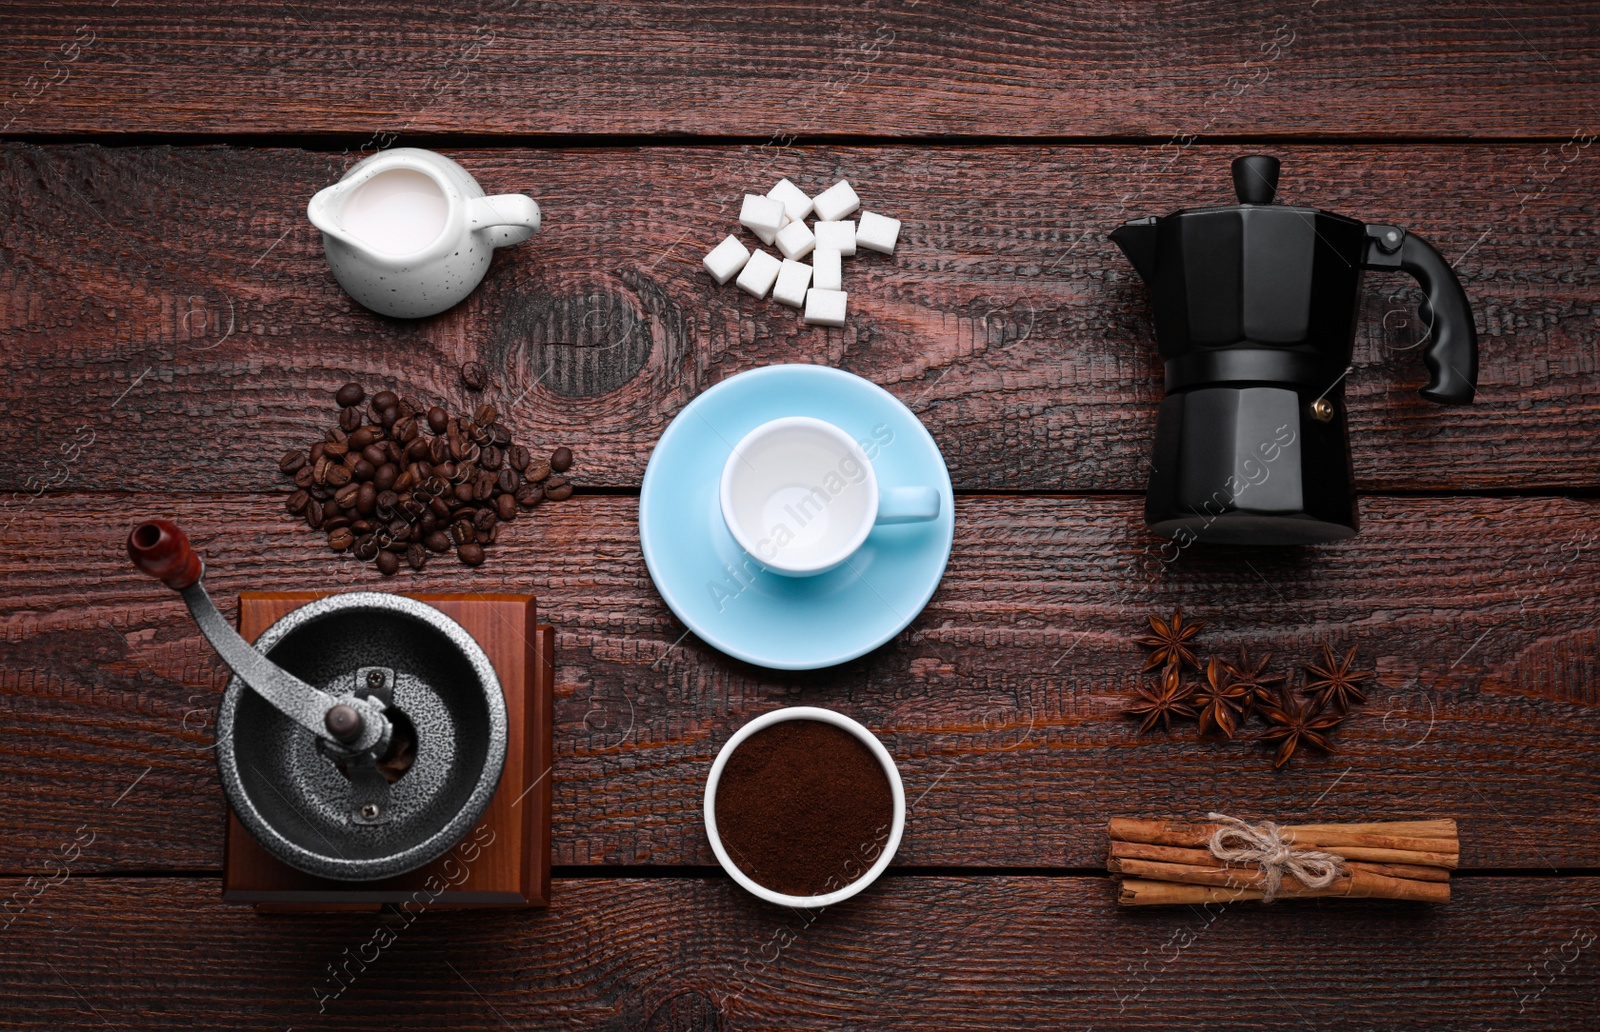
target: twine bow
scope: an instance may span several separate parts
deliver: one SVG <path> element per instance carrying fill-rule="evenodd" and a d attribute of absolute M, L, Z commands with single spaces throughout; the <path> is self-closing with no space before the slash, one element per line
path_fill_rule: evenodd
<path fill-rule="evenodd" d="M 1277 897 L 1285 874 L 1291 875 L 1310 889 L 1324 889 L 1346 872 L 1344 858 L 1334 853 L 1292 849 L 1292 839 L 1286 838 L 1283 829 L 1270 821 L 1254 825 L 1220 813 L 1208 813 L 1209 820 L 1222 824 L 1211 836 L 1208 849 L 1217 860 L 1251 862 L 1258 864 L 1262 873 L 1263 903 L 1270 903 Z"/>

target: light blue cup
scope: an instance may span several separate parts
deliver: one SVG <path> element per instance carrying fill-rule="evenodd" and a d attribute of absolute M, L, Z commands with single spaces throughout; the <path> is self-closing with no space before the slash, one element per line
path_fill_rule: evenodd
<path fill-rule="evenodd" d="M 931 521 L 939 517 L 940 493 L 931 485 L 881 489 L 873 465 L 860 444 L 839 426 L 810 416 L 790 416 L 762 423 L 737 443 L 722 469 L 719 497 L 723 518 L 731 535 L 745 551 L 771 572 L 790 577 L 813 577 L 843 566 L 861 547 L 874 526 Z"/>

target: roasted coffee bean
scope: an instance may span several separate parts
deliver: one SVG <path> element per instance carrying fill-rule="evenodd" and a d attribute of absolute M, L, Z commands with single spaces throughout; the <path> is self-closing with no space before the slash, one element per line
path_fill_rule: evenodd
<path fill-rule="evenodd" d="M 413 570 L 419 571 L 424 568 L 427 558 L 427 552 L 421 544 L 413 543 L 408 548 L 406 554 L 406 560 Z"/>
<path fill-rule="evenodd" d="M 468 544 L 476 540 L 475 526 L 469 521 L 463 520 L 452 524 L 449 531 L 451 539 L 458 545 Z"/>
<path fill-rule="evenodd" d="M 537 505 L 542 501 L 544 496 L 542 487 L 537 484 L 526 484 L 515 492 L 515 499 L 519 505 L 526 507 L 532 507 Z"/>
<path fill-rule="evenodd" d="M 481 468 L 493 471 L 498 471 L 502 465 L 504 457 L 503 449 L 493 445 L 483 447 L 478 461 Z"/>
<path fill-rule="evenodd" d="M 375 468 L 385 463 L 388 457 L 385 449 L 375 443 L 365 447 L 361 451 L 361 456 Z"/>
<path fill-rule="evenodd" d="M 552 471 L 551 465 L 547 461 L 540 459 L 534 459 L 529 462 L 523 471 L 524 478 L 527 482 L 536 483 L 542 482 L 550 476 Z"/>
<path fill-rule="evenodd" d="M 305 490 L 301 489 L 291 493 L 285 500 L 285 507 L 290 514 L 299 515 L 304 512 L 310 500 L 309 496 Z"/>
<path fill-rule="evenodd" d="M 488 372 L 481 362 L 469 361 L 462 365 L 460 372 L 463 384 L 471 391 L 482 391 L 488 384 Z"/>
<path fill-rule="evenodd" d="M 438 528 L 440 524 L 438 519 L 432 511 L 424 507 L 422 512 L 418 515 L 418 524 L 425 535 L 431 533 Z"/>
<path fill-rule="evenodd" d="M 349 483 L 352 477 L 352 471 L 344 465 L 330 465 L 327 470 L 326 477 L 326 483 L 336 488 Z"/>
<path fill-rule="evenodd" d="M 341 428 L 335 427 L 331 427 L 325 431 L 324 440 L 325 443 L 347 443 L 347 434 Z"/>
<path fill-rule="evenodd" d="M 391 436 L 397 442 L 408 443 L 418 438 L 419 431 L 415 417 L 403 416 L 391 430 Z"/>
<path fill-rule="evenodd" d="M 348 407 L 342 409 L 339 416 L 339 426 L 341 430 L 347 433 L 353 432 L 359 428 L 363 421 L 363 415 L 360 409 L 356 407 Z"/>
<path fill-rule="evenodd" d="M 434 468 L 434 475 L 447 483 L 451 481 L 455 476 L 456 472 L 456 464 L 452 461 L 447 461 L 437 464 Z"/>
<path fill-rule="evenodd" d="M 429 458 L 432 464 L 436 466 L 450 460 L 451 454 L 448 439 L 444 437 L 436 437 L 430 443 L 430 451 Z"/>
<path fill-rule="evenodd" d="M 325 486 L 313 486 L 307 489 L 309 496 L 316 500 L 325 502 L 332 498 L 333 490 Z"/>
<path fill-rule="evenodd" d="M 328 545 L 334 552 L 342 552 L 351 547 L 355 539 L 353 532 L 346 525 L 331 530 L 328 535 Z"/>
<path fill-rule="evenodd" d="M 364 534 L 356 539 L 353 548 L 353 554 L 363 561 L 372 559 L 377 555 L 380 546 L 374 536 L 370 534 Z"/>
<path fill-rule="evenodd" d="M 430 476 L 426 484 L 429 491 L 436 496 L 445 494 L 450 488 L 450 482 L 436 474 Z"/>
<path fill-rule="evenodd" d="M 306 523 L 313 529 L 321 528 L 325 518 L 324 506 L 320 501 L 313 499 L 308 502 L 305 512 Z"/>
<path fill-rule="evenodd" d="M 458 556 L 461 562 L 470 567 L 476 567 L 484 561 L 485 555 L 484 549 L 476 543 L 467 543 L 459 547 Z"/>
<path fill-rule="evenodd" d="M 342 407 L 358 406 L 365 397 L 365 390 L 359 383 L 351 382 L 345 384 L 336 391 L 335 398 L 338 405 Z"/>
<path fill-rule="evenodd" d="M 326 442 L 316 442 L 311 445 L 308 454 L 308 461 L 313 465 L 326 454 Z"/>
<path fill-rule="evenodd" d="M 508 428 L 504 424 L 496 422 L 489 429 L 492 443 L 503 448 L 511 444 L 512 436 Z"/>
<path fill-rule="evenodd" d="M 334 495 L 334 501 L 340 508 L 347 509 L 354 508 L 362 485 L 352 483 L 339 488 Z"/>
<path fill-rule="evenodd" d="M 458 504 L 462 504 L 469 503 L 474 500 L 475 494 L 473 487 L 470 483 L 461 483 L 455 485 L 453 489 L 455 499 Z"/>
<path fill-rule="evenodd" d="M 375 564 L 378 571 L 384 576 L 392 576 L 397 573 L 400 565 L 398 557 L 391 551 L 385 550 L 377 554 Z"/>
<path fill-rule="evenodd" d="M 573 487 L 564 477 L 553 477 L 545 486 L 545 496 L 554 501 L 562 501 L 571 496 L 573 492 Z"/>
<path fill-rule="evenodd" d="M 508 467 L 500 470 L 497 479 L 497 489 L 504 494 L 513 493 L 519 485 L 520 481 L 517 473 Z"/>
<path fill-rule="evenodd" d="M 341 514 L 326 516 L 322 529 L 329 532 L 339 529 L 349 527 L 351 520 L 348 516 Z M 337 512 L 337 510 L 324 510 L 331 511 Z"/>
<path fill-rule="evenodd" d="M 346 443 L 352 451 L 360 451 L 380 438 L 381 429 L 369 425 L 361 427 L 350 433 Z"/>
<path fill-rule="evenodd" d="M 557 473 L 564 473 L 570 468 L 573 462 L 573 453 L 568 447 L 559 447 L 552 452 L 549 463 L 552 470 Z"/>
<path fill-rule="evenodd" d="M 450 507 L 444 499 L 436 497 L 430 502 L 430 510 L 440 522 L 448 522 L 451 514 Z"/>
<path fill-rule="evenodd" d="M 328 484 L 328 472 L 333 463 L 325 456 L 317 456 L 313 463 L 313 482 L 319 484 Z"/>
<path fill-rule="evenodd" d="M 395 464 L 386 462 L 377 468 L 372 479 L 378 490 L 383 491 L 391 489 L 396 481 L 399 471 Z"/>
<path fill-rule="evenodd" d="M 358 536 L 371 533 L 373 529 L 373 524 L 368 520 L 361 518 L 355 518 L 351 524 L 351 528 Z"/>
<path fill-rule="evenodd" d="M 397 492 L 403 494 L 410 491 L 417 484 L 417 476 L 408 469 L 402 471 L 397 474 L 391 486 Z"/>
<path fill-rule="evenodd" d="M 342 459 L 348 454 L 349 450 L 347 443 L 330 441 L 323 444 L 322 449 L 322 454 L 333 459 Z"/>
<path fill-rule="evenodd" d="M 483 508 L 476 511 L 473 517 L 474 529 L 481 534 L 494 525 L 496 518 L 496 511 L 491 508 Z"/>
<path fill-rule="evenodd" d="M 398 410 L 392 407 L 381 410 L 378 421 L 381 426 L 387 431 L 391 429 L 399 420 Z"/>
<path fill-rule="evenodd" d="M 407 443 L 402 452 L 402 462 L 408 465 L 425 460 L 429 457 L 431 442 L 427 439 L 420 436 Z"/>
<path fill-rule="evenodd" d="M 355 509 L 364 516 L 369 516 L 373 513 L 376 506 L 377 491 L 371 483 L 362 483 L 359 488 L 355 504 Z"/>
<path fill-rule="evenodd" d="M 394 392 L 390 390 L 383 390 L 375 394 L 372 399 L 373 404 L 380 410 L 395 407 L 399 401 L 398 395 Z"/>
<path fill-rule="evenodd" d="M 364 458 L 359 458 L 351 471 L 356 479 L 363 481 L 370 481 L 375 474 L 376 470 L 372 463 Z"/>
<path fill-rule="evenodd" d="M 379 422 L 381 414 L 381 410 L 374 400 L 369 400 L 365 410 L 368 420 L 376 426 Z"/>
<path fill-rule="evenodd" d="M 492 500 L 497 488 L 497 481 L 494 474 L 486 470 L 480 470 L 476 477 L 474 485 L 474 499 L 478 502 L 488 502 Z"/>
<path fill-rule="evenodd" d="M 294 475 L 294 482 L 297 487 L 308 488 L 314 485 L 314 468 L 308 465 L 303 465 Z"/>
<path fill-rule="evenodd" d="M 481 447 L 492 443 L 493 439 L 491 434 L 487 427 L 474 424 L 469 428 L 468 437 L 473 444 Z"/>
<path fill-rule="evenodd" d="M 431 515 L 426 505 L 409 496 L 401 498 L 396 508 L 397 512 L 413 522 L 421 521 Z"/>
<path fill-rule="evenodd" d="M 482 545 L 487 545 L 492 544 L 496 540 L 500 524 L 493 524 L 484 532 L 480 534 L 478 543 Z"/>
<path fill-rule="evenodd" d="M 435 553 L 443 553 L 449 551 L 451 544 L 450 538 L 442 531 L 434 531 L 427 534 L 423 540 L 424 546 Z"/>
<path fill-rule="evenodd" d="M 446 437 L 450 458 L 457 461 L 461 460 L 466 453 L 469 443 L 465 438 L 457 434 L 452 433 Z"/>
<path fill-rule="evenodd" d="M 443 434 L 448 426 L 448 412 L 440 406 L 433 406 L 426 412 L 426 417 L 429 428 L 435 434 Z"/>
<path fill-rule="evenodd" d="M 517 505 L 514 495 L 508 494 L 501 494 L 496 501 L 496 509 L 500 519 L 507 522 L 513 521 L 517 514 Z"/>
<path fill-rule="evenodd" d="M 475 422 L 484 426 L 488 426 L 496 421 L 498 414 L 496 407 L 490 402 L 485 402 L 476 408 L 473 418 Z"/>
<path fill-rule="evenodd" d="M 402 517 L 395 517 L 389 521 L 387 526 L 390 534 L 397 539 L 409 539 L 409 533 L 411 529 L 411 523 Z"/>
<path fill-rule="evenodd" d="M 297 450 L 286 453 L 279 461 L 280 472 L 291 475 L 295 473 L 306 464 L 306 454 Z"/>
<path fill-rule="evenodd" d="M 523 471 L 528 465 L 531 457 L 528 449 L 520 445 L 512 445 L 507 449 L 506 458 L 511 468 L 519 472 Z"/>

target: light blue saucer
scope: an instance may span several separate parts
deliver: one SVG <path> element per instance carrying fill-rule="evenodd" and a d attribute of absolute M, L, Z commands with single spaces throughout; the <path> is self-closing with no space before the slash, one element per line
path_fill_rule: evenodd
<path fill-rule="evenodd" d="M 733 376 L 697 396 L 669 425 L 652 453 L 643 481 L 639 517 L 642 550 L 652 579 L 672 612 L 702 640 L 728 654 L 754 664 L 779 669 L 816 669 L 855 659 L 890 640 L 912 621 L 932 596 L 949 558 L 953 539 L 953 491 L 939 447 L 913 413 L 884 389 L 853 374 L 823 366 L 795 364 L 765 367 Z M 864 444 L 883 487 L 929 486 L 940 492 L 940 516 L 928 522 L 876 527 L 846 565 L 820 576 L 794 579 L 769 572 L 737 545 L 722 519 L 718 496 L 721 471 L 735 444 L 756 426 L 782 416 L 808 415 L 835 423 Z"/>

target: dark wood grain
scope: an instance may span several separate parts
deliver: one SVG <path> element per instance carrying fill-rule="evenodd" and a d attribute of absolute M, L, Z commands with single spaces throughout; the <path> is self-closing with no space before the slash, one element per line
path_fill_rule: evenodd
<path fill-rule="evenodd" d="M 727 1030 L 752 1028 L 995 1029 L 1313 1028 L 1341 1032 L 1404 1028 L 1568 1030 L 1587 1027 L 1600 986 L 1600 918 L 1593 909 L 1600 879 L 1458 878 L 1447 906 L 1333 901 L 1131 912 L 1115 905 L 1107 878 L 887 877 L 850 902 L 808 914 L 760 903 L 718 874 L 706 878 L 557 880 L 549 911 L 469 913 L 423 910 L 406 923 L 394 915 L 260 916 L 219 903 L 214 879 L 72 879 L 48 889 L 8 929 L 0 966 L 7 997 L 0 1028 L 439 1029 Z M 15 880 L 0 882 L 0 893 L 22 889 Z"/>
<path fill-rule="evenodd" d="M 1137 498 L 959 498 L 955 553 L 932 604 L 893 642 L 859 660 L 812 674 L 775 673 L 731 660 L 687 635 L 656 595 L 638 549 L 634 499 L 582 496 L 507 527 L 506 540 L 470 578 L 444 560 L 386 583 L 282 517 L 276 495 L 42 498 L 0 534 L 0 691 L 8 732 L 0 741 L 0 866 L 36 872 L 67 830 L 89 823 L 100 837 L 82 859 L 85 870 L 216 869 L 222 804 L 208 747 L 219 666 L 177 601 L 127 567 L 119 546 L 131 521 L 160 513 L 180 520 L 206 558 L 210 590 L 229 612 L 240 589 L 347 589 L 531 591 L 558 632 L 553 803 L 556 864 L 710 864 L 699 805 L 714 752 L 746 720 L 783 704 L 832 705 L 877 730 L 902 767 L 912 814 L 900 863 L 1097 867 L 1104 861 L 1104 821 L 1112 814 L 1193 817 L 1215 809 L 1302 820 L 1460 818 L 1464 867 L 1600 867 L 1600 638 L 1593 598 L 1600 579 L 1600 502 L 1558 499 L 1364 498 L 1362 535 L 1344 544 L 1296 550 L 1190 549 L 1168 564 L 1141 525 Z M 1210 625 L 1201 641 L 1218 655 L 1241 644 L 1273 653 L 1280 668 L 1312 659 L 1320 639 L 1354 647 L 1380 677 L 1369 702 L 1338 731 L 1339 752 L 1273 771 L 1270 750 L 1252 742 L 1199 743 L 1191 730 L 1140 737 L 1123 714 L 1143 660 L 1132 640 L 1147 613 L 1177 606 Z"/>
<path fill-rule="evenodd" d="M 1594 124 L 1600 18 L 1584 3 L 1426 5 L 1420 8 L 1338 4 L 1032 3 L 965 4 L 944 0 L 754 4 L 541 2 L 496 0 L 461 8 L 371 1 L 324 6 L 269 2 L 222 10 L 193 1 L 166 4 L 126 0 L 114 5 L 73 2 L 8 11 L 0 74 L 10 105 L 0 122 L 12 132 L 339 133 L 353 138 L 386 133 L 461 133 L 532 136 L 556 133 L 940 135 L 1109 135 L 1251 134 L 1565 136 Z"/>
<path fill-rule="evenodd" d="M 1192 147 L 1171 157 L 1150 147 L 810 148 L 773 153 L 724 147 L 455 153 L 492 191 L 529 189 L 546 208 L 544 233 L 497 256 L 483 287 L 449 314 L 401 322 L 367 313 L 336 286 L 303 212 L 306 197 L 341 173 L 344 157 L 293 150 L 48 147 L 0 147 L 0 195 L 8 206 L 0 272 L 0 331 L 7 340 L 1 384 L 16 461 L 0 464 L 0 489 L 267 490 L 282 484 L 274 460 L 330 424 L 333 389 L 350 377 L 464 405 L 456 368 L 480 358 L 496 376 L 502 412 L 532 444 L 574 446 L 582 485 L 636 486 L 659 433 L 692 397 L 734 372 L 787 360 L 838 365 L 885 385 L 928 423 L 961 489 L 1141 491 L 1162 381 L 1152 337 L 1148 292 L 1105 233 L 1125 218 L 1231 197 L 1227 168 L 1238 147 Z M 1415 289 L 1404 276 L 1369 275 L 1349 388 L 1355 475 L 1366 490 L 1443 490 L 1597 486 L 1596 464 L 1572 459 L 1600 449 L 1600 266 L 1593 259 L 1600 153 L 1551 146 L 1284 147 L 1286 196 L 1424 233 L 1457 265 L 1480 322 L 1483 356 L 1478 404 L 1444 409 L 1421 400 Z M 712 283 L 699 258 L 736 224 L 740 191 L 783 175 L 813 190 L 846 174 L 868 203 L 905 221 L 898 255 L 855 257 L 846 274 L 853 314 L 843 331 L 803 326 L 791 310 Z M 79 459 L 63 454 L 92 434 L 95 442 Z"/>

